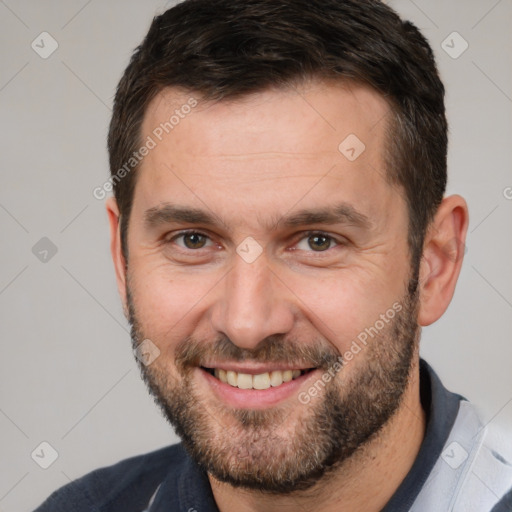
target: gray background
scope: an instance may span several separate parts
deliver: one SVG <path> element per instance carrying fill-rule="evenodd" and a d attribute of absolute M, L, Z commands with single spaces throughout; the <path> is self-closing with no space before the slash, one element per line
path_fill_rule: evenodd
<path fill-rule="evenodd" d="M 108 247 L 107 220 L 103 204 L 91 194 L 108 176 L 106 136 L 115 87 L 134 47 L 141 41 L 153 16 L 174 2 L 152 1 L 0 1 L 0 103 L 2 130 L 0 140 L 0 221 L 1 237 L 0 298 L 2 348 L 0 360 L 0 511 L 30 511 L 54 489 L 94 468 L 177 440 L 146 392 L 131 354 L 128 330 L 119 302 Z M 512 199 L 512 153 L 511 0 L 445 1 L 399 0 L 387 2 L 420 27 L 434 48 L 447 89 L 447 104 L 451 135 L 449 193 L 458 192 L 468 199 L 471 219 L 466 258 L 454 299 L 443 319 L 423 332 L 422 351 L 448 386 L 474 401 L 486 422 L 499 429 L 512 429 L 512 345 L 509 340 L 512 327 Z M 58 49 L 45 60 L 30 47 L 42 31 L 48 31 L 58 43 Z M 45 471 L 36 462 L 49 463 L 52 451 L 44 447 L 31 454 L 45 440 L 58 452 L 58 459 Z M 458 59 L 447 55 L 441 44 L 453 53 L 461 50 L 464 41 L 449 35 L 456 30 L 470 46 Z M 53 256 L 47 241 L 39 241 L 46 236 L 58 249 Z"/>

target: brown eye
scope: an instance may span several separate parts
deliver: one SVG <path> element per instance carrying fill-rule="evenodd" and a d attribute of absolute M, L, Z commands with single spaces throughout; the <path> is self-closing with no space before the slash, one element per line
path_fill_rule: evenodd
<path fill-rule="evenodd" d="M 206 243 L 206 237 L 198 233 L 190 233 L 183 236 L 184 242 L 186 247 L 190 249 L 198 249 L 204 247 Z"/>
<path fill-rule="evenodd" d="M 328 236 L 320 234 L 315 234 L 308 237 L 308 246 L 314 251 L 324 251 L 330 248 L 332 242 L 332 238 Z"/>
<path fill-rule="evenodd" d="M 186 233 L 182 233 L 173 238 L 172 241 L 178 245 L 184 248 L 189 249 L 199 249 L 203 248 L 207 245 L 209 241 L 209 237 L 200 233 L 196 232 L 190 232 Z"/>

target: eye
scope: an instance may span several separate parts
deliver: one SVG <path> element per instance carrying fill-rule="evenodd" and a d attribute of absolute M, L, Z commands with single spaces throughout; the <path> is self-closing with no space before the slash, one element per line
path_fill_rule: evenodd
<path fill-rule="evenodd" d="M 305 237 L 301 239 L 297 245 L 297 249 L 307 251 L 312 250 L 316 252 L 322 252 L 326 251 L 332 247 L 339 244 L 334 238 L 326 234 L 316 232 L 318 233 L 308 233 Z"/>
<path fill-rule="evenodd" d="M 201 233 L 193 231 L 194 232 L 183 232 L 173 237 L 169 242 L 175 242 L 179 246 L 184 248 L 193 250 L 196 249 L 201 249 L 209 245 L 212 245 L 212 242 L 209 237 Z"/>

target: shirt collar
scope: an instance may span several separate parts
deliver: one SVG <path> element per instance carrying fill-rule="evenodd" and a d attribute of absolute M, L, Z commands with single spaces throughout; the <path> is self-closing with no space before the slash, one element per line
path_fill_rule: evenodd
<path fill-rule="evenodd" d="M 170 472 L 162 483 L 148 512 L 167 512 L 171 510 L 174 512 L 218 512 L 218 511 L 207 474 L 190 457 L 181 444 L 180 451 L 175 455 L 182 458 L 181 472 L 178 476 L 175 471 Z"/>
<path fill-rule="evenodd" d="M 441 454 L 453 426 L 459 410 L 460 401 L 465 399 L 461 396 L 449 391 L 444 387 L 436 373 L 425 360 L 420 360 L 420 393 L 422 405 L 427 414 L 427 422 L 425 436 L 413 466 L 394 494 L 381 512 L 402 512 L 409 511 Z"/>

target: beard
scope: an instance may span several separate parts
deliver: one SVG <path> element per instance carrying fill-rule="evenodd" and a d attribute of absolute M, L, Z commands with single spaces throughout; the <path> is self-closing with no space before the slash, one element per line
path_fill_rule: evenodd
<path fill-rule="evenodd" d="M 283 335 L 269 336 L 253 350 L 242 349 L 225 337 L 202 341 L 189 336 L 178 343 L 175 350 L 175 371 L 169 371 L 170 365 L 163 356 L 147 366 L 138 360 L 142 376 L 155 400 L 179 436 L 192 459 L 215 479 L 233 486 L 281 495 L 310 489 L 321 480 L 326 480 L 361 448 L 377 435 L 398 410 L 408 384 L 419 340 L 417 280 L 410 280 L 406 297 L 400 302 L 402 308 L 354 358 L 350 363 L 324 338 L 301 343 Z M 193 377 L 202 363 L 208 361 L 296 362 L 298 368 L 308 367 L 328 371 L 341 362 L 341 369 L 308 404 L 292 398 L 277 406 L 263 410 L 237 409 L 222 404 L 217 400 L 202 396 Z M 134 300 L 127 285 L 128 310 L 134 351 L 148 337 L 137 313 Z M 169 346 L 165 339 L 150 338 L 159 347 Z M 353 371 L 345 374 L 345 365 L 357 364 Z"/>

